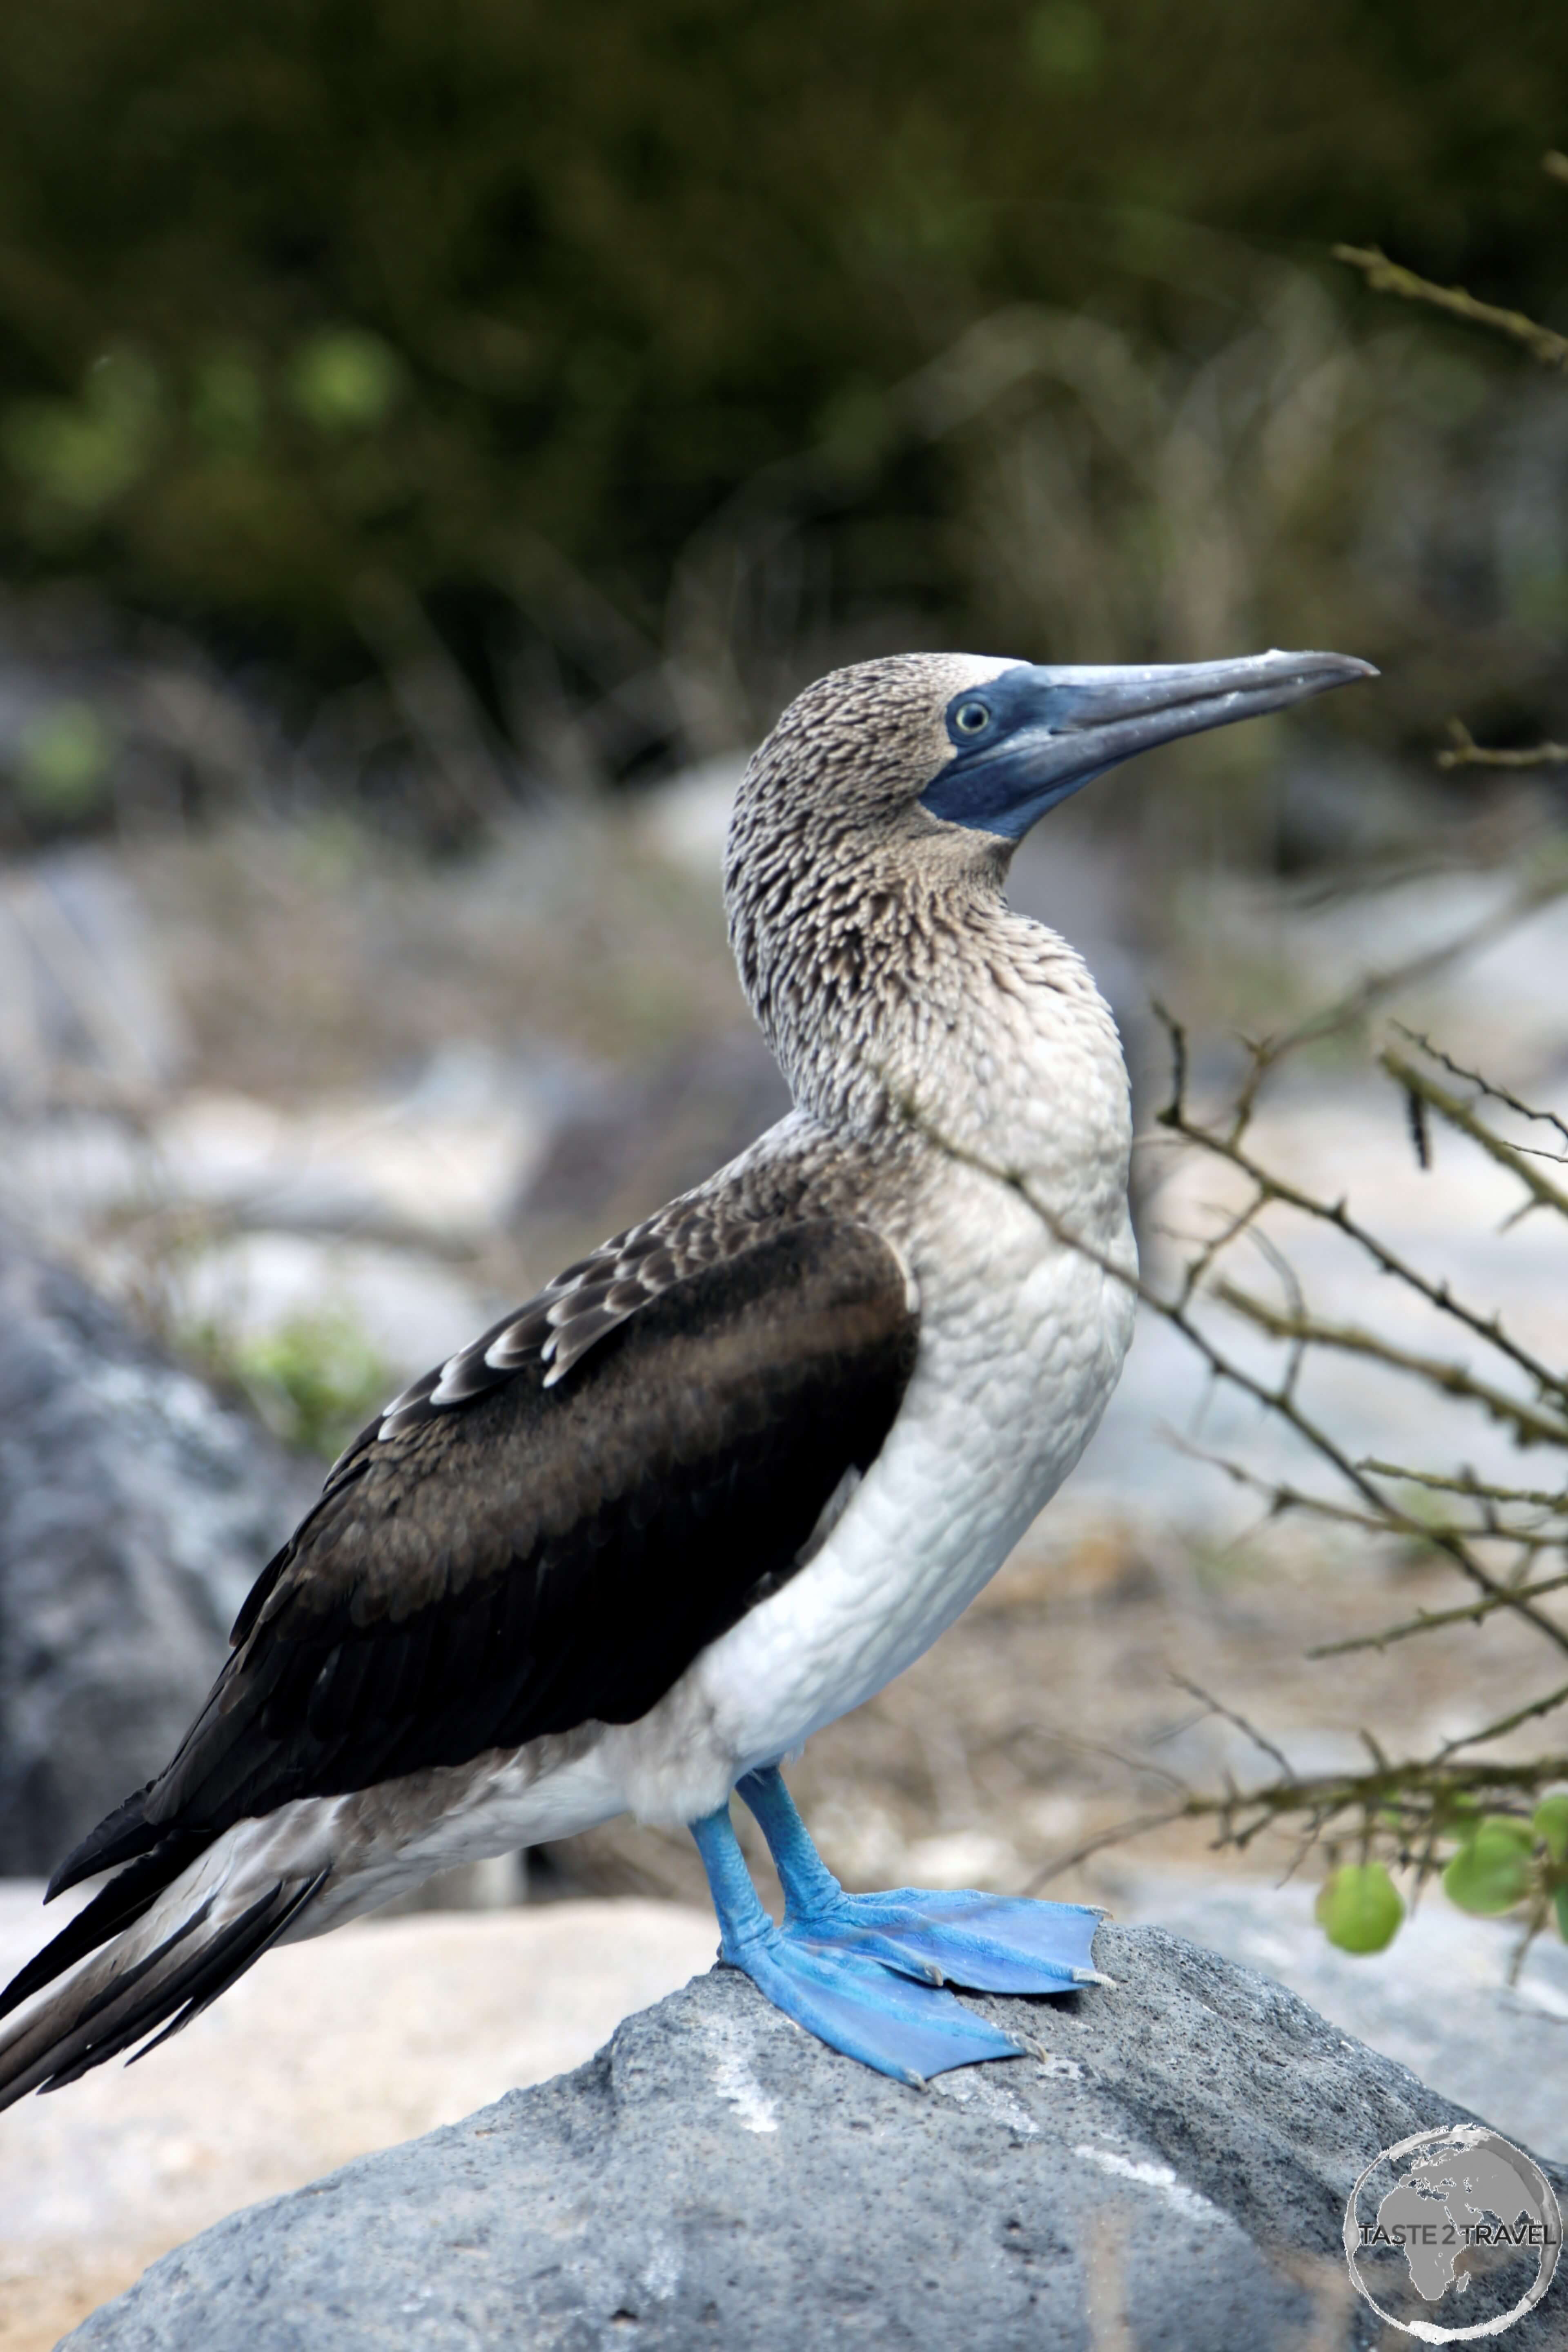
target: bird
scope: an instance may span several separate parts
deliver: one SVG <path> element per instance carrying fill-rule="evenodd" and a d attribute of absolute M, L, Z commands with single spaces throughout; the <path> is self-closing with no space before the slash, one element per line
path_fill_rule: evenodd
<path fill-rule="evenodd" d="M 1131 1097 L 1117 1026 L 1083 960 L 1063 937 L 1008 908 L 1008 862 L 1026 834 L 1094 778 L 1153 746 L 1295 704 L 1376 672 L 1347 656 L 1278 652 L 1156 666 L 1055 666 L 956 653 L 886 656 L 820 677 L 788 705 L 744 771 L 726 841 L 724 902 L 741 984 L 789 1087 L 793 1108 L 724 1168 L 584 1257 L 391 1402 L 331 1466 L 320 1497 L 251 1588 L 213 1688 L 171 1762 L 65 1858 L 46 1895 L 103 1881 L 0 1997 L 0 2105 L 68 2084 L 119 2053 L 144 2055 L 209 2005 L 271 1946 L 323 1933 L 458 1864 L 564 1837 L 622 1813 L 689 1830 L 708 1877 L 726 1961 L 800 2026 L 847 2057 L 910 2084 L 1026 2047 L 954 1990 L 1056 1994 L 1093 1980 L 1094 1908 L 966 1890 L 847 1893 L 816 1853 L 782 1772 L 815 1732 L 867 1700 L 923 1654 L 990 1579 L 1084 1451 L 1117 1381 L 1132 1333 L 1139 1276 L 1128 1205 Z M 762 1906 L 732 1825 L 736 1794 L 762 1828 L 786 1897 L 781 1923 Z"/>

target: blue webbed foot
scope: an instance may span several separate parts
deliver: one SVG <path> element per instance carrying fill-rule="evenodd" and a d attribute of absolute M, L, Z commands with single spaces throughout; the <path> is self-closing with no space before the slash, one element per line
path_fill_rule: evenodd
<path fill-rule="evenodd" d="M 964 1890 L 931 1892 L 910 1888 L 857 1895 L 847 1894 L 819 1859 L 776 1768 L 750 1774 L 740 1785 L 740 1793 L 763 1829 L 786 1894 L 785 1927 L 826 1949 L 871 1959 L 919 1980 L 1002 1993 L 1045 1994 L 1069 1991 L 1083 1983 L 1100 1980 L 1092 1959 L 1092 1938 L 1100 1915 L 1091 1908 Z"/>
<path fill-rule="evenodd" d="M 933 1892 L 900 1889 L 856 1896 L 840 1892 L 833 1905 L 807 1909 L 786 1922 L 820 1947 L 866 1956 L 917 1979 L 1001 1993 L 1044 1994 L 1067 1991 L 1100 1978 L 1092 1960 L 1092 1940 L 1100 1913 L 1079 1906 L 999 1896 L 971 1890 Z"/>
<path fill-rule="evenodd" d="M 775 1927 L 757 1901 L 725 1808 L 690 1825 L 710 1880 L 721 1928 L 721 1957 L 750 1976 L 778 2009 L 829 2046 L 885 2074 L 915 2085 L 952 2067 L 1026 2054 L 1025 2045 L 965 2009 L 952 1995 L 928 1983 L 915 1982 L 861 1952 L 824 1945 L 798 1928 Z"/>
<path fill-rule="evenodd" d="M 770 1933 L 744 1945 L 721 1947 L 724 1958 L 748 1974 L 777 2008 L 829 2046 L 879 2072 L 915 2085 L 944 2071 L 976 2063 L 1026 2054 L 1022 2044 L 967 2010 L 950 1993 L 929 1983 L 916 1982 L 853 1950 L 832 1948 L 770 1924 Z"/>

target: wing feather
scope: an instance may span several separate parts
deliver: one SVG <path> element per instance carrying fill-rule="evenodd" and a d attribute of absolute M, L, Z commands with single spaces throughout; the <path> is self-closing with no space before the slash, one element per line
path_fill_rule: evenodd
<path fill-rule="evenodd" d="M 83 1844 L 57 1875 L 58 1887 L 177 1837 L 183 1846 L 298 1798 L 339 1793 L 593 1721 L 633 1721 L 649 1709 L 707 1644 L 793 1572 L 826 1506 L 879 1453 L 912 1370 L 917 1325 L 901 1260 L 868 1226 L 829 1217 L 797 1221 L 738 1247 L 730 1234 L 677 1280 L 632 1290 L 627 1249 L 609 1286 L 594 1260 L 556 1330 L 558 1349 L 584 1333 L 566 1365 L 508 1335 L 539 1331 L 539 1306 L 525 1308 L 412 1390 L 337 1465 L 320 1503 L 258 1581 L 236 1623 L 236 1648 L 195 1725 L 164 1774 Z M 667 1235 L 628 1240 L 645 1266 L 658 1264 Z"/>

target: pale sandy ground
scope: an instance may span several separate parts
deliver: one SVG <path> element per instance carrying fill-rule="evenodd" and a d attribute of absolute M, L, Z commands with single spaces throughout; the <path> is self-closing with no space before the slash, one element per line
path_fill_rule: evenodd
<path fill-rule="evenodd" d="M 126 2287 L 152 2260 L 235 2209 L 292 2189 L 353 2158 L 461 2117 L 508 2091 L 578 2065 L 601 2045 L 623 2015 L 657 2000 L 712 1962 L 717 1939 L 712 1913 L 637 1899 L 563 1902 L 487 1915 L 431 1914 L 358 1926 L 328 1938 L 277 1952 L 145 2065 L 105 2068 L 58 2095 L 27 2100 L 0 2117 L 0 2352 L 44 2352 L 97 2305 Z M 8 1975 L 43 1939 L 37 1886 L 0 1885 L 0 1978 Z"/>

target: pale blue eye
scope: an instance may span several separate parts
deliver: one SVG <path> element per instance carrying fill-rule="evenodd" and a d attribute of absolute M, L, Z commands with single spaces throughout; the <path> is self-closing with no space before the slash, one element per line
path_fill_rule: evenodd
<path fill-rule="evenodd" d="M 961 704 L 954 714 L 954 723 L 959 731 L 965 734 L 977 734 L 988 725 L 991 714 L 987 706 L 978 700 L 970 700 Z"/>

